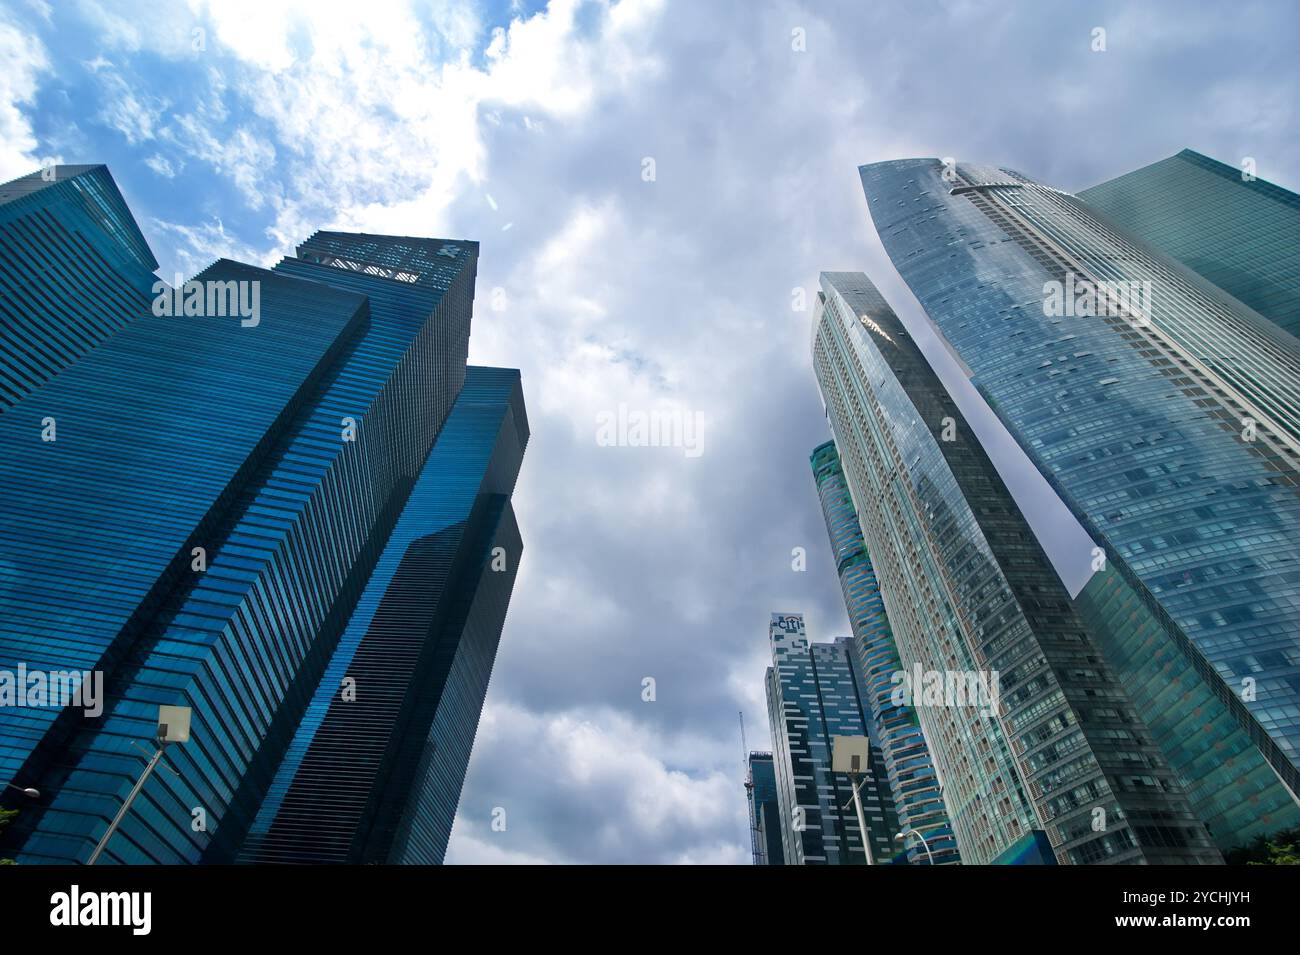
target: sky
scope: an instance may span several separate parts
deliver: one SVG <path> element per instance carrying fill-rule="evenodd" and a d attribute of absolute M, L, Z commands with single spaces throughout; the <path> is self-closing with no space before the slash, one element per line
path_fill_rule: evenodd
<path fill-rule="evenodd" d="M 748 863 L 740 714 L 752 749 L 769 745 L 763 686 L 770 612 L 803 611 L 813 640 L 849 633 L 807 457 L 829 434 L 810 365 L 810 322 L 819 271 L 865 270 L 926 346 L 924 316 L 890 264 L 871 225 L 856 166 L 897 157 L 931 156 L 1007 166 L 1071 192 L 1190 147 L 1234 165 L 1252 157 L 1260 177 L 1297 189 L 1300 7 L 1290 3 L 794 2 L 628 0 L 466 4 L 437 2 L 0 0 L 0 182 L 35 170 L 43 161 L 108 164 L 170 281 L 223 256 L 270 267 L 318 228 L 479 240 L 481 247 L 470 361 L 521 368 L 532 435 L 514 502 L 526 546 L 446 861 L 453 863 Z M 1073 588 L 1090 546 L 937 347 L 927 347 Z M 622 409 L 695 424 L 689 448 L 612 445 L 601 426 Z"/>

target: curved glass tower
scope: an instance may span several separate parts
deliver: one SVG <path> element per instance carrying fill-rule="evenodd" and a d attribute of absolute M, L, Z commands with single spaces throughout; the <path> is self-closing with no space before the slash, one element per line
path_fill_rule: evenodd
<path fill-rule="evenodd" d="M 834 443 L 828 441 L 814 450 L 810 459 L 854 636 L 854 648 L 863 680 L 863 693 L 871 715 L 870 734 L 880 749 L 899 820 L 900 830 L 915 830 L 925 839 L 929 852 L 912 836 L 908 836 L 908 862 L 942 864 L 959 862 L 955 838 L 945 810 L 937 775 L 914 707 L 894 703 L 895 676 L 902 668 L 872 565 Z"/>
<path fill-rule="evenodd" d="M 1183 266 L 1095 215 L 1084 202 L 1008 170 L 910 158 L 864 166 L 859 170 L 873 220 L 891 260 L 938 328 L 971 370 L 972 379 L 998 416 L 1112 562 L 1129 568 L 1186 642 L 1185 654 L 1290 791 L 1289 795 L 1252 769 L 1219 798 L 1254 802 L 1274 829 L 1295 818 L 1294 794 L 1300 787 L 1300 366 L 1296 339 Z M 1215 830 L 1222 845 L 1239 834 Z"/>
<path fill-rule="evenodd" d="M 862 273 L 823 273 L 813 346 L 814 369 L 905 673 L 924 674 L 926 693 L 914 699 L 943 787 L 943 794 L 964 863 L 985 864 L 1021 855 L 1026 844 L 1044 836 L 1060 863 L 1216 863 L 1221 858 L 1171 770 L 982 447 L 904 326 Z M 985 700 L 931 689 L 955 678 L 993 689 Z"/>

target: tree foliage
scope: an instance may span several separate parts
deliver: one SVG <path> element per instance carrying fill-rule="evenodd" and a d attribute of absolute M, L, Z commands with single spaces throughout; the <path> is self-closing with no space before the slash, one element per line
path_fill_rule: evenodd
<path fill-rule="evenodd" d="M 1259 836 L 1249 844 L 1229 851 L 1225 856 L 1225 861 L 1231 865 L 1300 865 L 1300 828 L 1279 831 L 1269 836 Z"/>

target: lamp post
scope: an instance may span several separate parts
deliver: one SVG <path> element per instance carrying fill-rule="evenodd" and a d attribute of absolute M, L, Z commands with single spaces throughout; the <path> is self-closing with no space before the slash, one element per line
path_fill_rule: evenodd
<path fill-rule="evenodd" d="M 6 787 L 22 793 L 28 797 L 34 799 L 40 798 L 40 793 L 38 789 L 30 787 L 24 788 L 6 783 Z"/>
<path fill-rule="evenodd" d="M 155 738 L 157 747 L 135 784 L 89 858 L 86 865 L 96 864 L 110 840 L 148 779 L 161 761 L 167 745 L 174 742 L 184 743 L 189 741 L 191 711 L 188 706 L 160 706 Z"/>
<path fill-rule="evenodd" d="M 895 835 L 895 839 L 903 842 L 906 849 L 906 837 L 909 833 L 914 834 L 919 838 L 926 852 L 929 866 L 934 866 L 933 858 L 927 842 L 923 834 L 918 830 L 914 828 L 908 828 Z"/>
<path fill-rule="evenodd" d="M 867 865 L 874 865 L 874 859 L 870 844 L 870 831 L 867 825 L 860 795 L 861 784 L 865 781 L 862 777 L 868 766 L 869 738 L 865 736 L 834 736 L 832 740 L 832 772 L 848 773 L 852 788 L 852 801 L 855 807 Z"/>

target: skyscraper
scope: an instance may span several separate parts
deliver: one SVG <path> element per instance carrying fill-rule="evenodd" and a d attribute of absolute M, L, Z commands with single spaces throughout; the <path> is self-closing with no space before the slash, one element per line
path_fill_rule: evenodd
<path fill-rule="evenodd" d="M 0 413 L 148 308 L 158 265 L 105 166 L 53 166 L 0 186 L 0 341 Z"/>
<path fill-rule="evenodd" d="M 63 368 L 29 384 L 0 415 L 0 670 L 85 672 L 103 680 L 102 712 L 52 705 L 0 709 L 0 779 L 42 790 L 4 835 L 20 862 L 84 862 L 144 766 L 160 703 L 192 708 L 192 739 L 167 751 L 171 772 L 154 773 L 107 847 L 104 860 L 122 862 L 333 861 L 439 861 L 445 843 L 521 549 L 508 501 L 528 433 L 516 371 L 465 368 L 478 248 L 474 242 L 319 232 L 271 271 L 220 259 L 178 290 L 143 283 L 141 268 L 154 262 L 123 204 L 91 202 L 106 215 L 67 238 L 39 211 L 0 231 L 11 248 L 17 228 L 36 238 L 4 267 L 36 261 L 77 279 L 41 288 L 57 326 L 84 312 L 118 316 L 60 357 Z M 51 190 L 116 197 L 104 167 L 56 167 Z M 239 314 L 211 307 L 214 300 L 240 303 Z M 81 216 L 69 197 L 58 214 Z"/>
<path fill-rule="evenodd" d="M 867 861 L 853 803 L 853 788 L 848 775 L 831 771 L 832 740 L 838 736 L 866 736 L 870 732 L 850 639 L 841 638 L 829 643 L 809 643 L 802 614 L 773 614 L 768 634 L 774 662 L 765 675 L 768 713 L 773 740 L 782 851 L 786 865 L 833 864 L 863 864 Z M 896 851 L 897 820 L 878 746 L 870 747 L 868 771 L 863 774 L 860 793 L 875 864 L 891 861 Z"/>
<path fill-rule="evenodd" d="M 1223 808 L 1249 801 L 1265 826 L 1295 825 L 1300 753 L 1300 463 L 1300 358 L 1294 338 L 1193 274 L 1095 215 L 1086 203 L 1008 170 L 912 158 L 864 166 L 860 171 L 872 218 L 894 264 L 1003 423 L 1099 546 L 1110 566 L 1129 572 L 1171 629 L 1171 639 L 1289 791 L 1248 755 L 1217 791 L 1201 797 Z M 1225 848 L 1261 829 L 1211 824 Z M 1215 725 L 1206 731 L 1225 740 L 1237 730 Z M 1155 685 L 1164 678 L 1149 666 L 1141 678 Z M 1176 764 L 1191 756 L 1167 751 Z M 1166 706 L 1189 705 L 1166 695 Z"/>
<path fill-rule="evenodd" d="M 927 846 L 910 840 L 907 855 L 909 862 L 951 863 L 959 861 L 955 838 L 943 802 L 937 775 L 914 707 L 896 704 L 893 697 L 896 684 L 894 677 L 902 668 L 873 568 L 834 443 L 828 441 L 814 450 L 810 459 L 854 638 L 853 644 L 869 714 L 872 739 L 879 745 L 900 827 L 920 834 Z"/>
<path fill-rule="evenodd" d="M 513 370 L 469 366 L 464 385 L 373 571 L 238 857 L 245 862 L 441 863 L 445 853 L 522 546 L 509 501 L 527 437 L 519 374 Z M 339 691 L 348 678 L 356 682 L 352 699 Z"/>
<path fill-rule="evenodd" d="M 783 865 L 782 832 L 775 769 L 772 752 L 754 752 L 748 753 L 748 767 L 746 785 L 750 824 L 753 865 Z"/>
<path fill-rule="evenodd" d="M 1166 253 L 1294 336 L 1300 336 L 1300 195 L 1253 175 L 1250 164 L 1237 168 L 1186 148 L 1175 155 L 1079 192 L 1078 197 L 1094 210 L 1154 248 Z"/>
<path fill-rule="evenodd" d="M 814 366 L 844 471 L 902 663 L 936 765 L 963 862 L 983 864 L 1018 856 L 1043 834 L 1062 863 L 1133 862 L 1214 863 L 1221 859 L 1147 728 L 1143 724 L 991 462 L 901 322 L 862 273 L 824 273 L 814 336 Z"/>

